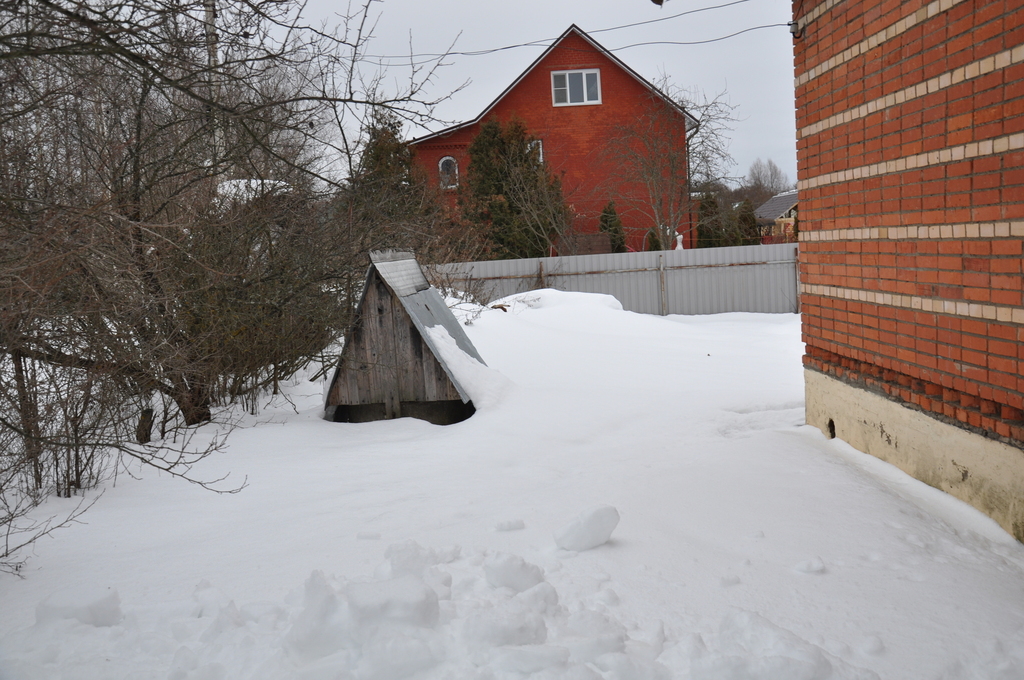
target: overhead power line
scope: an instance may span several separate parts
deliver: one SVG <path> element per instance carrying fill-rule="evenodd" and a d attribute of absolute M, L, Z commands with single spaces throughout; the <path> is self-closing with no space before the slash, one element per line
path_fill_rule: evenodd
<path fill-rule="evenodd" d="M 548 47 L 558 38 L 554 37 L 481 50 L 465 51 L 452 51 L 441 53 L 419 53 L 399 55 L 365 55 L 369 58 L 387 60 L 422 59 L 426 62 L 435 59 L 452 56 L 481 56 L 516 49 L 531 47 Z M 735 0 L 723 4 L 689 10 L 664 17 L 599 29 L 586 32 L 591 34 L 608 32 L 675 19 L 684 16 L 702 12 L 721 9 L 745 3 L 752 0 Z M 638 43 L 609 49 L 610 53 L 639 46 L 660 44 L 671 45 L 698 45 L 722 41 L 750 31 L 789 25 L 783 23 L 751 27 L 720 37 L 697 41 L 657 41 Z"/>
<path fill-rule="evenodd" d="M 751 1 L 752 0 L 734 0 L 733 2 L 690 10 L 671 15 L 629 24 L 622 25 L 591 31 L 587 33 L 597 33 L 606 32 L 643 25 L 665 21 L 696 13 L 729 7 Z"/>
<path fill-rule="evenodd" d="M 614 52 L 640 46 L 655 45 L 698 45 L 716 42 L 728 39 L 742 34 L 761 29 L 777 27 L 788 27 L 789 23 L 778 23 L 747 28 L 728 35 L 706 40 L 685 42 L 677 41 L 655 41 L 636 43 L 615 48 L 608 51 Z"/>

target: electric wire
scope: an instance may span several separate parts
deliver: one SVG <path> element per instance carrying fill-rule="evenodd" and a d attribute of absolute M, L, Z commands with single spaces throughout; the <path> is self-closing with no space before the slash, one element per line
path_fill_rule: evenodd
<path fill-rule="evenodd" d="M 489 49 L 468 51 L 452 51 L 441 53 L 419 53 L 400 55 L 364 55 L 368 58 L 384 60 L 398 60 L 423 59 L 414 63 L 427 63 L 437 59 L 455 56 L 482 56 L 510 50 L 531 47 L 549 47 L 558 37 L 541 39 Z M 688 15 L 706 11 L 721 9 L 752 1 L 750 0 L 735 0 L 727 3 L 689 10 L 672 15 L 649 20 L 588 31 L 588 34 L 602 33 L 674 19 Z M 699 41 L 654 41 L 607 49 L 610 53 L 639 46 L 661 44 L 686 46 L 712 43 L 728 39 L 751 31 L 789 25 L 785 23 L 755 26 L 725 36 Z"/>
<path fill-rule="evenodd" d="M 706 40 L 686 42 L 674 41 L 655 41 L 636 43 L 629 45 L 622 46 L 612 49 L 608 50 L 614 52 L 640 46 L 655 45 L 696 45 L 712 43 L 728 39 L 742 34 L 761 29 L 779 27 L 788 27 L 789 23 L 778 23 L 747 28 L 728 35 Z"/>
<path fill-rule="evenodd" d="M 643 21 L 639 22 L 590 31 L 587 33 L 599 33 L 611 31 L 665 21 L 696 13 L 723 8 L 752 1 L 750 0 L 736 0 L 723 4 L 689 10 L 672 15 Z"/>

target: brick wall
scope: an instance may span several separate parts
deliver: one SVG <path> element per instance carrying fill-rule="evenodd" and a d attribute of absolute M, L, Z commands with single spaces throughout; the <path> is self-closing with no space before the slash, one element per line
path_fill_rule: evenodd
<path fill-rule="evenodd" d="M 802 33 L 794 40 L 797 112 L 802 304 L 806 367 L 874 391 L 943 420 L 1024 448 L 1024 293 L 1021 262 L 1024 239 L 1024 2 L 975 0 L 795 0 L 794 14 Z"/>

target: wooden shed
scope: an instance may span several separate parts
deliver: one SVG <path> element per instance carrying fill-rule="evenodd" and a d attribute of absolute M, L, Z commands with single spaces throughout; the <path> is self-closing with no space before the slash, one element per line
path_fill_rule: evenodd
<path fill-rule="evenodd" d="M 412 253 L 387 251 L 373 253 L 353 325 L 346 336 L 341 356 L 325 401 L 325 419 L 336 422 L 364 422 L 402 417 L 414 417 L 438 424 L 449 424 L 468 419 L 475 411 L 471 399 L 444 359 L 439 343 L 440 328 L 452 338 L 461 351 L 483 364 L 483 360 L 436 289 L 429 285 Z"/>

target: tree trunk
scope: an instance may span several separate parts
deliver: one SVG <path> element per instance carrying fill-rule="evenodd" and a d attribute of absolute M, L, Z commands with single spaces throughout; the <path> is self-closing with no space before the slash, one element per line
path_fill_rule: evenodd
<path fill-rule="evenodd" d="M 12 354 L 18 400 L 18 409 L 21 422 L 21 432 L 26 458 L 31 465 L 34 484 L 36 489 L 41 489 L 43 484 L 42 471 L 42 449 L 38 407 L 33 391 L 34 385 L 30 388 L 25 368 L 25 356 L 16 349 Z"/>
<path fill-rule="evenodd" d="M 212 418 L 210 391 L 208 387 L 199 380 L 185 376 L 180 376 L 173 380 L 174 388 L 174 393 L 170 395 L 178 407 L 186 426 L 196 425 L 208 421 Z"/>
<path fill-rule="evenodd" d="M 140 444 L 146 444 L 150 442 L 152 438 L 152 431 L 154 423 L 154 409 L 150 408 L 144 408 L 141 413 L 136 430 L 136 441 Z"/>

